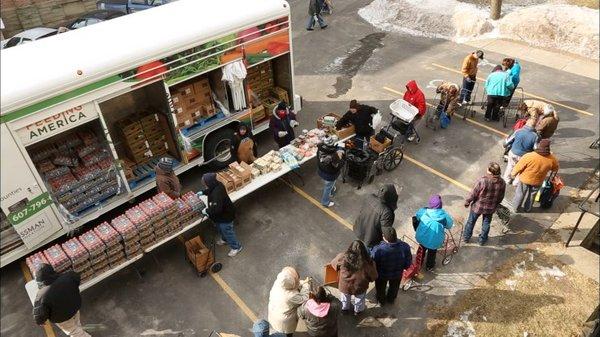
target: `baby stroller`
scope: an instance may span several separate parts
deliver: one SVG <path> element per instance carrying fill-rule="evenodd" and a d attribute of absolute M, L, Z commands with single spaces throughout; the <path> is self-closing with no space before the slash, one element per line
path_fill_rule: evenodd
<path fill-rule="evenodd" d="M 420 137 L 414 126 L 415 118 L 418 114 L 418 109 L 403 99 L 399 99 L 390 104 L 391 115 L 392 117 L 390 123 L 382 129 L 389 133 L 391 128 L 399 134 L 394 135 L 400 140 L 400 145 L 402 146 L 406 140 L 411 141 L 420 142 Z M 396 137 L 389 138 L 394 140 Z"/>

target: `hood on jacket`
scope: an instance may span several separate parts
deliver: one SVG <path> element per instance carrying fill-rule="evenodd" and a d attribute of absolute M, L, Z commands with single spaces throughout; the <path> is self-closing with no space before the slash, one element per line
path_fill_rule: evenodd
<path fill-rule="evenodd" d="M 381 202 L 393 210 L 396 210 L 397 208 L 398 195 L 396 191 L 395 186 L 391 184 L 385 184 L 387 185 L 382 186 L 379 191 L 378 193 L 378 197 Z"/>
<path fill-rule="evenodd" d="M 321 318 L 327 316 L 328 313 L 331 305 L 331 303 L 327 302 L 318 303 L 313 299 L 309 299 L 306 303 L 306 309 L 312 314 L 317 317 Z"/>
<path fill-rule="evenodd" d="M 410 80 L 406 85 L 406 87 L 409 92 L 413 94 L 417 92 L 419 89 L 417 84 L 415 80 Z"/>
<path fill-rule="evenodd" d="M 283 268 L 281 272 L 277 275 L 276 284 L 282 288 L 287 290 L 291 290 L 298 289 L 299 285 L 299 276 L 296 270 L 292 267 L 287 267 Z"/>
<path fill-rule="evenodd" d="M 40 265 L 40 267 L 36 270 L 35 275 L 35 279 L 39 286 L 43 285 L 47 286 L 53 283 L 59 276 L 59 274 L 55 272 L 55 271 L 51 265 L 45 263 Z"/>
<path fill-rule="evenodd" d="M 278 116 L 277 111 L 280 110 L 284 110 L 286 111 L 286 115 L 289 114 L 289 109 L 285 104 L 284 102 L 281 102 L 273 108 L 272 113 L 275 118 L 280 119 L 282 119 Z"/>
<path fill-rule="evenodd" d="M 426 211 L 426 215 L 427 213 L 428 217 L 435 221 L 439 221 L 438 222 L 445 220 L 446 216 L 446 211 L 441 208 L 437 209 L 429 208 Z"/>
<path fill-rule="evenodd" d="M 208 172 L 210 173 L 206 173 L 202 176 L 202 180 L 208 189 L 211 190 L 215 188 L 217 186 L 218 182 L 216 178 L 216 173 L 212 172 Z"/>

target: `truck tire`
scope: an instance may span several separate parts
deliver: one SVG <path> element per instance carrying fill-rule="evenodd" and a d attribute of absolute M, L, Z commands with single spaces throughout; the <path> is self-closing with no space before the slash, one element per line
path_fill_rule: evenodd
<path fill-rule="evenodd" d="M 234 141 L 234 130 L 227 128 L 223 128 L 211 133 L 205 141 L 203 150 L 205 162 L 212 161 L 208 164 L 210 168 L 217 170 L 228 166 L 235 159 L 233 154 L 231 152 L 231 147 Z"/>

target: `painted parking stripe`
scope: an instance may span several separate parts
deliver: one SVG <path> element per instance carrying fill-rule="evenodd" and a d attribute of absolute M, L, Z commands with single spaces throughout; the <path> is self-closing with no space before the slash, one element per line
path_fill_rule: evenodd
<path fill-rule="evenodd" d="M 454 114 L 462 118 L 465 118 L 466 121 L 470 123 L 495 133 L 503 137 L 508 137 L 508 134 L 499 130 L 474 120 L 470 118 L 466 118 L 462 115 L 458 113 Z M 383 89 L 398 95 L 402 96 L 405 94 L 401 92 L 386 86 L 383 87 Z M 430 104 L 431 103 L 426 103 L 428 106 L 434 108 L 434 105 Z"/>
<path fill-rule="evenodd" d="M 26 283 L 32 280 L 32 276 L 29 270 L 29 269 L 24 261 L 21 261 L 20 265 L 22 272 L 24 276 L 25 282 Z M 56 335 L 51 324 L 47 320 L 42 327 L 47 337 L 56 337 Z"/>
<path fill-rule="evenodd" d="M 533 94 L 527 92 L 523 92 L 523 94 L 531 97 L 545 101 L 554 105 L 563 107 L 582 114 L 590 116 L 594 116 L 594 114 L 586 111 L 569 106 L 552 100 L 548 99 L 544 97 Z M 458 74 L 462 74 L 461 71 L 444 66 L 436 63 L 432 63 L 432 65 L 438 68 L 453 72 Z M 482 82 L 486 82 L 484 80 L 480 79 L 478 79 L 478 81 Z"/>

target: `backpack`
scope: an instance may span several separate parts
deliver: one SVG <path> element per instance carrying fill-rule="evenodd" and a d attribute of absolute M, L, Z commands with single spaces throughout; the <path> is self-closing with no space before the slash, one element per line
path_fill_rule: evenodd
<path fill-rule="evenodd" d="M 440 116 L 440 127 L 443 129 L 447 128 L 450 124 L 451 121 L 446 111 L 441 111 Z"/>

